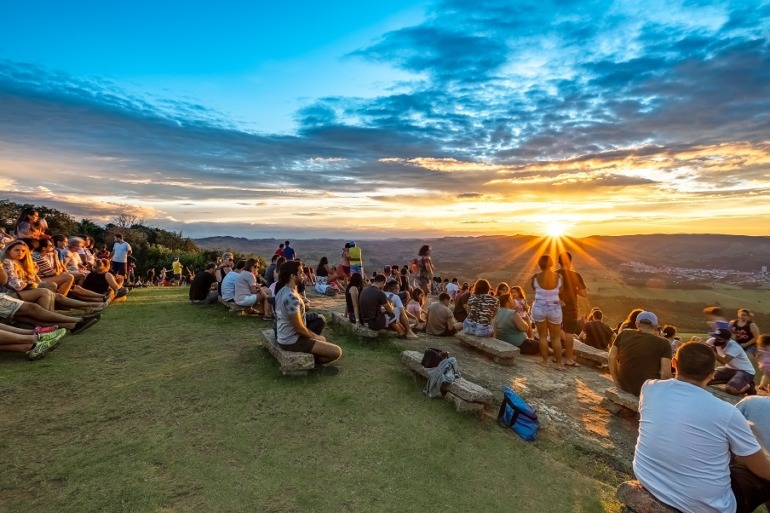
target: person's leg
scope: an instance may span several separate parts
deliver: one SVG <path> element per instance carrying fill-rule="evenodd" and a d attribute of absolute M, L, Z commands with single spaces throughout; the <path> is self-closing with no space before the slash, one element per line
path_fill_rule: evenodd
<path fill-rule="evenodd" d="M 728 382 L 732 379 L 736 372 L 735 370 L 722 366 L 724 367 L 718 367 L 715 371 L 714 377 L 709 383 L 709 385 L 718 384 L 723 384 Z"/>
<path fill-rule="evenodd" d="M 548 333 L 549 331 L 551 345 L 553 349 L 554 359 L 556 364 L 556 368 L 560 370 L 565 370 L 562 361 L 562 353 L 561 330 L 561 323 L 559 322 L 558 324 L 548 321 Z"/>
<path fill-rule="evenodd" d="M 25 353 L 31 350 L 37 342 L 38 338 L 37 335 L 31 334 L 19 334 L 6 331 L 0 331 L 0 351 L 11 352 L 23 352 Z"/>
<path fill-rule="evenodd" d="M 55 292 L 65 295 L 67 295 L 72 287 L 74 283 L 74 275 L 67 273 L 63 273 L 56 276 L 46 277 L 40 278 L 45 282 L 54 284 L 56 288 Z"/>
<path fill-rule="evenodd" d="M 414 332 L 411 325 L 410 325 L 408 317 L 405 308 L 401 308 L 399 322 L 404 329 L 408 338 L 413 339 L 417 339 L 418 337 Z"/>
<path fill-rule="evenodd" d="M 36 289 L 24 290 L 17 293 L 20 299 L 26 302 L 35 303 L 45 309 L 52 311 L 55 309 L 55 295 L 51 290 L 37 288 Z"/>
<path fill-rule="evenodd" d="M 324 365 L 331 363 L 339 359 L 342 355 L 342 349 L 336 345 L 328 342 L 316 341 L 311 350 L 311 355 L 312 353 L 318 363 Z"/>
<path fill-rule="evenodd" d="M 725 389 L 729 394 L 740 395 L 747 392 L 751 387 L 754 381 L 754 377 L 755 376 L 743 371 L 736 371 L 733 377 L 726 383 Z"/>
<path fill-rule="evenodd" d="M 578 366 L 574 359 L 574 335 L 569 332 L 561 332 L 562 338 L 564 343 L 565 355 L 565 365 L 572 366 Z"/>
<path fill-rule="evenodd" d="M 58 293 L 55 297 L 55 303 L 68 308 L 79 309 L 93 309 L 98 310 L 102 309 L 107 306 L 107 303 L 100 302 L 86 302 L 68 298 Z"/>
<path fill-rule="evenodd" d="M 544 364 L 548 362 L 548 345 L 549 347 L 548 338 L 548 325 L 547 321 L 539 321 L 535 323 L 538 332 L 539 338 L 540 353 Z"/>
<path fill-rule="evenodd" d="M 731 488 L 736 499 L 737 506 L 736 513 L 751 513 L 761 505 L 766 504 L 770 501 L 770 483 L 756 475 L 744 464 L 734 460 L 730 465 Z"/>
<path fill-rule="evenodd" d="M 44 308 L 35 303 L 25 302 L 19 309 L 13 319 L 27 324 L 48 326 L 53 325 L 58 325 L 63 328 L 70 329 L 74 329 L 77 324 L 82 321 L 82 317 L 74 317 L 61 314 Z"/>
<path fill-rule="evenodd" d="M 74 285 L 72 288 L 72 292 L 76 297 L 78 299 L 86 301 L 101 302 L 104 300 L 104 295 L 84 288 L 78 285 Z M 109 289 L 108 293 L 111 297 L 114 293 L 113 289 Z"/>

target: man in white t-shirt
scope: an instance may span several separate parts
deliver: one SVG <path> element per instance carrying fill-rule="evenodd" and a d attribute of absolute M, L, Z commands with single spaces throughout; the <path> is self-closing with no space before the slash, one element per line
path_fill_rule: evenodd
<path fill-rule="evenodd" d="M 741 345 L 732 339 L 732 333 L 727 329 L 719 329 L 710 334 L 711 337 L 706 343 L 713 348 L 716 353 L 716 360 L 723 365 L 717 368 L 711 384 L 719 384 L 726 383 L 725 389 L 729 394 L 740 395 L 746 393 L 750 395 L 756 395 L 754 383 L 755 370 L 752 364 Z"/>
<path fill-rule="evenodd" d="M 453 278 L 451 282 L 447 284 L 445 292 L 450 296 L 451 301 L 454 301 L 460 289 L 458 283 L 458 278 Z"/>
<path fill-rule="evenodd" d="M 770 499 L 770 460 L 757 441 L 747 421 L 734 406 L 716 397 L 705 389 L 714 375 L 715 353 L 708 345 L 697 342 L 689 342 L 680 347 L 672 362 L 677 372 L 675 380 L 649 380 L 642 386 L 639 407 L 640 417 L 639 432 L 633 464 L 634 473 L 643 486 L 659 500 L 685 513 L 749 513 Z M 731 463 L 732 455 L 739 457 Z"/>
<path fill-rule="evenodd" d="M 119 233 L 115 233 L 115 244 L 112 245 L 112 251 L 110 254 L 110 270 L 114 275 L 126 276 L 126 271 L 128 262 L 128 258 L 131 254 L 131 245 L 127 242 L 123 240 L 123 235 Z"/>

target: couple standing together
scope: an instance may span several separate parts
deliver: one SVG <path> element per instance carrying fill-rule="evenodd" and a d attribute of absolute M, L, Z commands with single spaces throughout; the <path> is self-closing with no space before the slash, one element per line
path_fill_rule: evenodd
<path fill-rule="evenodd" d="M 557 370 L 565 370 L 565 366 L 578 366 L 573 355 L 574 336 L 580 332 L 578 297 L 587 297 L 586 287 L 581 275 L 572 270 L 572 254 L 564 251 L 557 257 L 561 268 L 557 271 L 553 271 L 554 261 L 549 255 L 542 255 L 538 261 L 540 272 L 532 277 L 531 286 L 535 293 L 531 316 L 537 328 L 539 339 L 540 352 L 544 363 L 548 363 L 549 356 L 548 352 L 549 342 L 553 349 L 554 362 Z M 565 361 L 562 363 L 562 339 L 564 343 Z"/>

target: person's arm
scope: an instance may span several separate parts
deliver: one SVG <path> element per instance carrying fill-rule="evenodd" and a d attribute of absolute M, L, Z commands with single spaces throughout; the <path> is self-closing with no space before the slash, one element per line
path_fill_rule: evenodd
<path fill-rule="evenodd" d="M 454 317 L 451 313 L 451 311 L 450 310 L 450 314 L 447 319 L 446 324 L 446 330 L 450 332 L 454 330 L 455 321 Z"/>
<path fill-rule="evenodd" d="M 130 245 L 131 244 L 126 243 L 127 249 L 127 257 L 131 256 L 132 254 L 132 249 Z"/>
<path fill-rule="evenodd" d="M 714 351 L 716 360 L 720 363 L 724 365 L 726 365 L 731 361 L 733 360 L 733 357 L 729 355 L 725 354 L 725 356 L 721 356 L 716 350 Z"/>
<path fill-rule="evenodd" d="M 751 322 L 750 330 L 753 336 L 750 341 L 741 345 L 744 349 L 748 348 L 756 344 L 756 340 L 760 335 L 760 331 L 756 323 Z"/>
<path fill-rule="evenodd" d="M 529 328 L 527 324 L 521 317 L 517 312 L 515 312 L 513 318 L 513 322 L 516 327 L 519 331 L 526 332 L 527 332 L 528 328 Z"/>
<path fill-rule="evenodd" d="M 0 286 L 4 286 L 7 285 L 8 280 L 8 276 L 2 264 L 0 264 Z"/>
<path fill-rule="evenodd" d="M 618 363 L 617 359 L 618 351 L 615 345 L 613 345 L 609 352 L 608 360 L 610 373 L 613 380 L 616 385 L 618 384 L 618 369 L 617 367 Z"/>
<path fill-rule="evenodd" d="M 671 358 L 661 358 L 660 371 L 660 379 L 664 380 L 672 378 L 671 371 Z"/>
<path fill-rule="evenodd" d="M 299 308 L 295 308 L 293 312 L 288 316 L 288 320 L 294 329 L 300 336 L 308 338 L 314 341 L 326 341 L 325 337 L 318 335 L 307 329 L 307 328 L 300 314 Z"/>
<path fill-rule="evenodd" d="M 747 466 L 752 473 L 765 480 L 770 480 L 770 459 L 764 450 L 760 450 L 753 454 L 752 455 L 739 457 L 742 462 Z"/>
<path fill-rule="evenodd" d="M 7 275 L 7 286 L 17 291 L 21 291 L 29 284 L 20 278 L 17 274 L 13 264 L 9 259 L 3 260 L 3 266 Z"/>
<path fill-rule="evenodd" d="M 587 336 L 586 332 L 583 329 L 578 336 L 579 340 L 584 341 L 586 340 Z"/>
<path fill-rule="evenodd" d="M 110 272 L 106 272 L 105 275 L 105 279 L 111 289 L 116 292 L 120 287 L 115 278 Z"/>

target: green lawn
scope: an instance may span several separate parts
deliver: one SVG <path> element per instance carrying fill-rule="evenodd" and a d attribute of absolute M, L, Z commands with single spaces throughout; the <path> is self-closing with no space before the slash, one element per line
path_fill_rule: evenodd
<path fill-rule="evenodd" d="M 40 362 L 30 362 L 13 354 L 0 354 L 0 462 L 0 512 L 338 512 L 342 511 L 585 512 L 618 511 L 612 499 L 614 488 L 574 470 L 536 445 L 524 443 L 492 423 L 456 413 L 445 401 L 426 399 L 415 379 L 404 370 L 398 358 L 399 348 L 389 343 L 374 346 L 335 337 L 345 351 L 338 376 L 282 377 L 270 353 L 257 346 L 256 330 L 268 326 L 263 320 L 233 317 L 220 306 L 196 307 L 185 301 L 186 289 L 134 290 L 127 302 L 109 307 L 101 323 L 80 336 L 67 337 L 59 349 Z"/>

